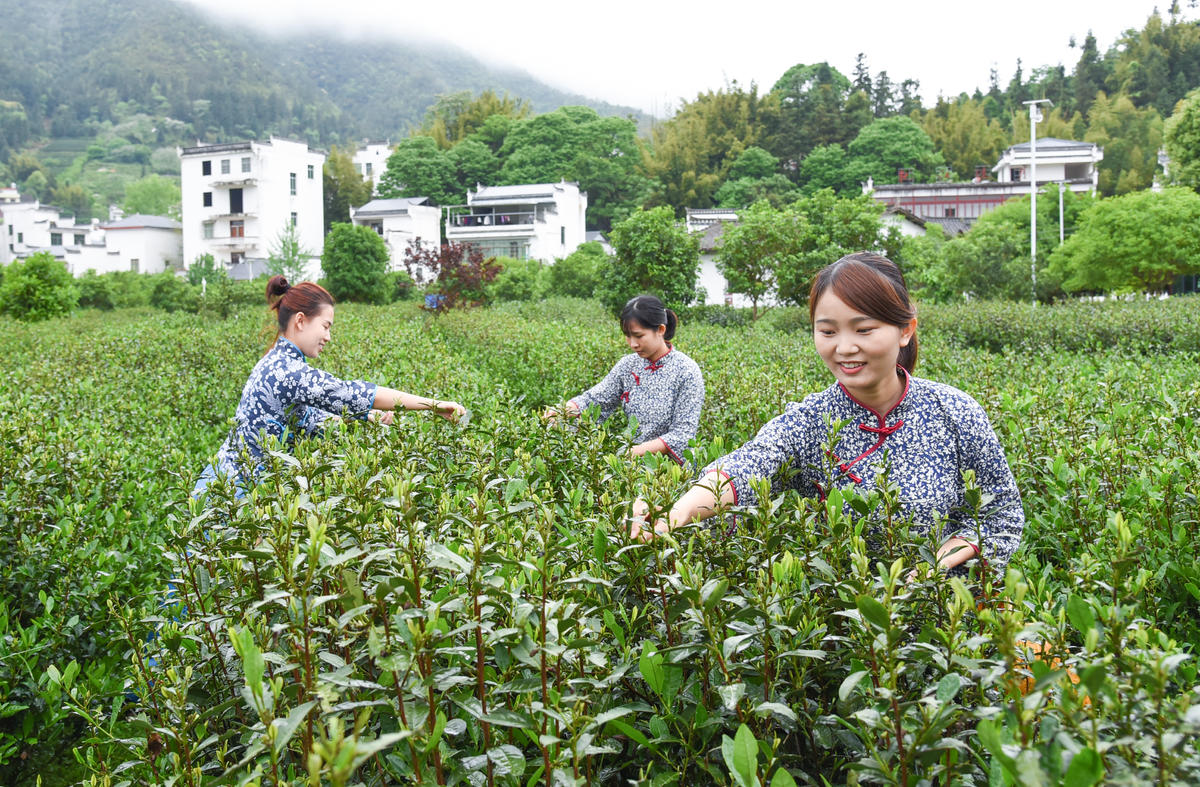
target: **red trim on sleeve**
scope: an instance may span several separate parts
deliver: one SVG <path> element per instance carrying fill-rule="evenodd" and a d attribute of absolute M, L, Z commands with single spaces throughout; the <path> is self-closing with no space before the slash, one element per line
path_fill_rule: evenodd
<path fill-rule="evenodd" d="M 661 437 L 656 439 L 661 442 L 667 453 L 678 463 L 682 465 L 683 461 L 681 457 L 673 451 L 669 444 Z"/>

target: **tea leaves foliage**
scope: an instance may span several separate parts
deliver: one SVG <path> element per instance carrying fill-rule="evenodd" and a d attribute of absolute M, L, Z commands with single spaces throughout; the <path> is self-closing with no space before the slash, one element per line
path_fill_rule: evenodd
<path fill-rule="evenodd" d="M 636 496 L 663 509 L 691 480 L 669 461 L 628 462 L 628 424 L 550 426 L 536 412 L 591 385 L 624 351 L 612 316 L 596 303 L 561 299 L 427 317 L 413 306 L 339 305 L 334 340 L 318 363 L 332 372 L 456 398 L 474 411 L 464 427 L 412 412 L 386 428 L 351 423 L 287 452 L 274 445 L 255 488 L 241 501 L 227 484 L 213 486 L 206 506 L 187 499 L 193 479 L 222 438 L 246 374 L 271 339 L 259 310 L 222 321 L 187 314 L 121 310 L 32 325 L 5 323 L 0 423 L 0 762 L 19 784 L 55 751 L 78 765 L 58 781 L 212 783 L 455 784 L 1187 783 L 1200 778 L 1196 673 L 1200 443 L 1196 351 L 1047 335 L 1040 317 L 994 306 L 923 311 L 922 374 L 969 390 L 988 410 L 1021 487 L 1029 523 L 1024 546 L 1005 577 L 937 575 L 930 548 L 895 518 L 896 490 L 816 501 L 789 495 L 729 522 L 685 528 L 653 544 L 630 543 L 624 523 Z M 785 332 L 766 321 L 721 326 L 694 319 L 681 325 L 676 343 L 704 368 L 709 398 L 693 460 L 700 464 L 738 444 L 792 400 L 829 383 L 803 331 Z M 1097 322 L 1140 320 L 1183 337 L 1192 329 L 1173 304 L 1097 306 Z M 1023 340 L 984 349 L 976 321 Z"/>

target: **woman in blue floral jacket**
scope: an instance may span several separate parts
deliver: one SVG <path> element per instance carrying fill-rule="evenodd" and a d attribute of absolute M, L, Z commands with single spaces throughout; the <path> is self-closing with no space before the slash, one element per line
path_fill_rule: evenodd
<path fill-rule="evenodd" d="M 621 407 L 628 416 L 636 418 L 638 428 L 631 454 L 635 456 L 651 453 L 665 453 L 681 465 L 689 442 L 696 434 L 705 393 L 703 377 L 697 363 L 671 345 L 677 323 L 676 315 L 665 307 L 659 298 L 652 295 L 639 295 L 630 300 L 621 311 L 620 320 L 631 354 L 624 356 L 601 382 L 571 399 L 566 406 L 566 415 L 575 416 L 593 404 L 599 407 L 601 421 L 605 420 Z M 548 415 L 558 415 L 553 409 Z"/>
<path fill-rule="evenodd" d="M 277 313 L 279 333 L 273 347 L 255 364 L 243 389 L 231 431 L 218 452 L 216 463 L 205 468 L 192 494 L 198 497 L 219 474 L 244 483 L 253 477 L 262 449 L 260 435 L 270 435 L 289 444 L 296 435 L 319 435 L 323 425 L 343 416 L 365 418 L 375 410 L 377 419 L 386 424 L 392 422 L 392 409 L 401 408 L 412 410 L 433 410 L 453 422 L 465 411 L 459 403 L 421 397 L 364 381 L 346 381 L 308 364 L 306 359 L 317 357 L 330 338 L 334 315 L 333 298 L 325 289 L 309 281 L 290 286 L 283 276 L 272 277 L 265 291 L 270 308 Z M 244 467 L 241 460 L 244 451 L 252 464 Z"/>
<path fill-rule="evenodd" d="M 830 387 L 789 406 L 741 447 L 711 464 L 698 482 L 673 505 L 668 516 L 650 529 L 643 519 L 634 519 L 633 536 L 644 538 L 694 520 L 710 517 L 722 506 L 758 504 L 753 479 L 770 479 L 772 495 L 783 490 L 782 475 L 788 475 L 787 484 L 807 495 L 823 497 L 830 486 L 868 491 L 875 487 L 886 466 L 888 481 L 899 488 L 902 511 L 920 531 L 931 532 L 945 522 L 936 552 L 940 566 L 949 569 L 981 554 L 993 568 L 1003 569 L 1019 545 L 1025 523 L 1020 496 L 1003 451 L 983 409 L 969 395 L 951 386 L 913 376 L 917 358 L 916 314 L 899 269 L 890 260 L 874 254 L 860 253 L 846 256 L 817 274 L 809 300 L 816 350 L 837 381 Z M 971 469 L 986 501 L 977 519 L 966 507 L 963 472 Z M 828 434 L 828 422 L 845 423 L 835 435 Z M 787 465 L 792 474 L 779 473 Z"/>

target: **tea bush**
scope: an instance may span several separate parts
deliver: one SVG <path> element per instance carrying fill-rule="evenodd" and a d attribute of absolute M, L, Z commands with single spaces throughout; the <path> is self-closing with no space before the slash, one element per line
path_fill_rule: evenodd
<path fill-rule="evenodd" d="M 1197 353 L 1176 348 L 1148 358 L 1137 344 L 1121 341 L 1099 353 L 1047 343 L 993 353 L 956 335 L 951 311 L 923 310 L 922 374 L 969 390 L 990 413 L 1021 488 L 1029 527 L 1008 576 L 947 578 L 932 571 L 930 544 L 915 541 L 894 517 L 895 491 L 821 503 L 791 496 L 738 516 L 737 528 L 693 526 L 653 545 L 628 543 L 624 521 L 634 496 L 665 507 L 690 476 L 666 461 L 628 462 L 625 424 L 549 426 L 535 412 L 594 383 L 625 350 L 615 318 L 595 302 L 562 299 L 428 317 L 413 306 L 339 306 L 335 340 L 319 359 L 323 369 L 458 399 L 474 410 L 465 427 L 410 413 L 389 429 L 353 424 L 268 457 L 261 482 L 243 502 L 216 486 L 206 509 L 186 499 L 191 481 L 220 442 L 247 371 L 271 341 L 260 309 L 220 323 L 190 315 L 115 311 L 33 326 L 8 325 L 0 338 L 5 377 L 0 425 L 0 582 L 0 763 L 18 784 L 42 770 L 53 781 L 220 783 L 717 784 L 1175 784 L 1200 780 L 1196 667 L 1200 445 Z M 704 368 L 708 395 L 694 461 L 702 463 L 744 440 L 788 402 L 829 383 L 807 337 L 766 324 L 723 327 L 687 321 L 675 342 Z M 1100 305 L 1093 323 L 1135 319 L 1188 329 L 1189 314 L 1154 303 Z M 75 750 L 76 771 L 53 769 Z"/>

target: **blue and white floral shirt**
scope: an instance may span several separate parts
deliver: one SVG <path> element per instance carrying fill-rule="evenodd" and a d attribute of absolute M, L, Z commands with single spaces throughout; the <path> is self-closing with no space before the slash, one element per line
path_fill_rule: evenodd
<path fill-rule="evenodd" d="M 653 363 L 634 353 L 624 356 L 601 382 L 570 400 L 582 410 L 596 404 L 600 409 L 600 421 L 607 420 L 620 405 L 626 414 L 637 419 L 638 430 L 635 439 L 639 444 L 658 438 L 675 461 L 681 463 L 689 441 L 696 435 L 705 395 L 703 376 L 696 362 L 680 351 L 671 348 L 665 355 Z"/>
<path fill-rule="evenodd" d="M 363 381 L 344 381 L 325 371 L 310 366 L 304 353 L 292 342 L 281 336 L 267 354 L 254 366 L 244 387 L 235 415 L 235 424 L 217 454 L 217 470 L 232 478 L 247 477 L 253 474 L 253 468 L 239 468 L 239 457 L 243 449 L 256 459 L 261 456 L 260 434 L 267 434 L 289 443 L 297 433 L 311 436 L 319 433 L 322 422 L 334 415 L 358 416 L 367 414 L 373 406 L 377 385 Z"/>
<path fill-rule="evenodd" d="M 738 505 L 756 505 L 758 501 L 750 480 L 770 478 L 772 495 L 784 489 L 780 471 L 786 463 L 793 473 L 786 484 L 806 495 L 823 497 L 830 485 L 867 491 L 874 488 L 887 460 L 890 481 L 899 488 L 903 516 L 911 517 L 916 532 L 928 532 L 944 517 L 943 541 L 956 537 L 979 546 L 991 566 L 1002 569 L 1019 546 L 1025 521 L 1019 492 L 1003 451 L 983 409 L 973 398 L 954 387 L 905 374 L 905 391 L 899 402 L 883 415 L 858 401 L 839 383 L 787 406 L 784 413 L 767 423 L 751 441 L 711 464 L 705 471 L 717 470 L 729 479 Z M 975 470 L 977 484 L 987 498 L 978 523 L 965 508 L 963 470 Z M 849 422 L 831 440 L 827 432 L 826 419 Z M 832 454 L 825 454 L 825 446 L 832 446 Z"/>

